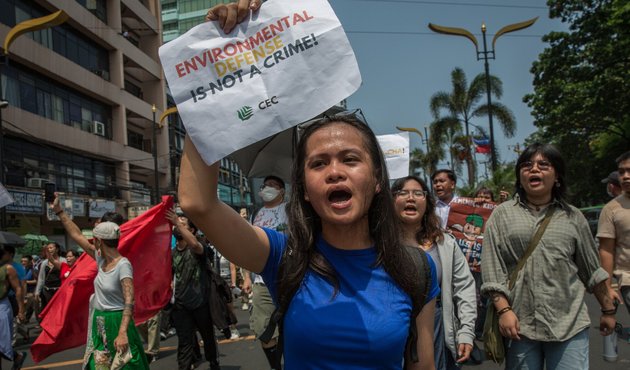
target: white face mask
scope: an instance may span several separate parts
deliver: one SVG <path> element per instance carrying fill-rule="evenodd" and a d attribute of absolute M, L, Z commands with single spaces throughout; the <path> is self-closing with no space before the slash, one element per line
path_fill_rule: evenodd
<path fill-rule="evenodd" d="M 264 202 L 268 202 L 272 201 L 277 198 L 280 193 L 280 190 L 270 186 L 265 186 L 259 193 Z"/>

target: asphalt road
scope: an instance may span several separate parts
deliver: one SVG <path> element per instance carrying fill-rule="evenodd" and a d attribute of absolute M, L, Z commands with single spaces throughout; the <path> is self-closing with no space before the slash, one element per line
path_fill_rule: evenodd
<path fill-rule="evenodd" d="M 266 360 L 258 342 L 254 340 L 249 330 L 248 323 L 248 312 L 239 310 L 235 311 L 239 321 L 237 327 L 242 335 L 240 340 L 220 340 L 219 347 L 221 368 L 225 370 L 269 370 Z M 623 340 L 618 340 L 618 348 L 619 356 L 617 362 L 613 363 L 603 361 L 602 356 L 603 341 L 598 331 L 599 315 L 599 306 L 593 296 L 587 295 L 587 304 L 591 313 L 590 344 L 590 369 L 623 370 L 630 369 L 630 344 Z M 84 346 L 69 350 L 55 354 L 38 364 L 34 364 L 29 355 L 22 369 L 28 370 L 59 369 L 80 370 Z M 151 364 L 151 369 L 168 370 L 177 369 L 176 355 L 177 337 L 173 336 L 162 342 L 159 359 Z M 617 316 L 618 321 L 626 327 L 630 327 L 630 316 L 625 306 L 620 306 Z M 487 361 L 480 365 L 463 367 L 478 370 L 486 369 L 490 370 L 501 369 L 502 367 Z M 19 338 L 17 350 L 28 351 L 33 339 L 28 343 Z M 198 364 L 197 369 L 208 369 L 208 364 L 204 362 Z M 5 368 L 9 368 L 8 362 L 3 361 Z M 37 335 L 37 331 L 32 331 L 31 336 Z"/>

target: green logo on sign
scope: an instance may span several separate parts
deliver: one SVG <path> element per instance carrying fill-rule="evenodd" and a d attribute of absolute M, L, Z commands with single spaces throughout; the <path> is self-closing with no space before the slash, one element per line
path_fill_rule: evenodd
<path fill-rule="evenodd" d="M 243 121 L 247 120 L 253 116 L 253 111 L 252 107 L 248 106 L 243 106 L 242 108 L 237 111 L 238 117 Z"/>

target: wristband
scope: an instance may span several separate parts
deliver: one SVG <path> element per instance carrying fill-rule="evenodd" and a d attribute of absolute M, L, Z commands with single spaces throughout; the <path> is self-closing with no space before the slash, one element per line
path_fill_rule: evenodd
<path fill-rule="evenodd" d="M 617 311 L 617 307 L 614 308 L 605 310 L 606 309 L 601 309 L 602 314 L 605 315 L 615 315 Z"/>
<path fill-rule="evenodd" d="M 59 216 L 60 214 L 64 212 L 63 208 L 62 210 L 61 210 L 57 212 L 55 212 L 55 215 Z"/>
<path fill-rule="evenodd" d="M 509 311 L 512 311 L 512 307 L 511 306 L 507 306 L 503 308 L 497 312 L 497 316 L 499 316 L 499 317 L 503 314 Z"/>

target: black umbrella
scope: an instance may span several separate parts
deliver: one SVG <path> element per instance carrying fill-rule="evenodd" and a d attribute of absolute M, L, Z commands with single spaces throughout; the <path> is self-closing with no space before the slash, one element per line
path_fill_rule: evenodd
<path fill-rule="evenodd" d="M 3 231 L 0 231 L 0 244 L 5 245 L 21 246 L 26 244 L 26 241 L 15 233 Z"/>

